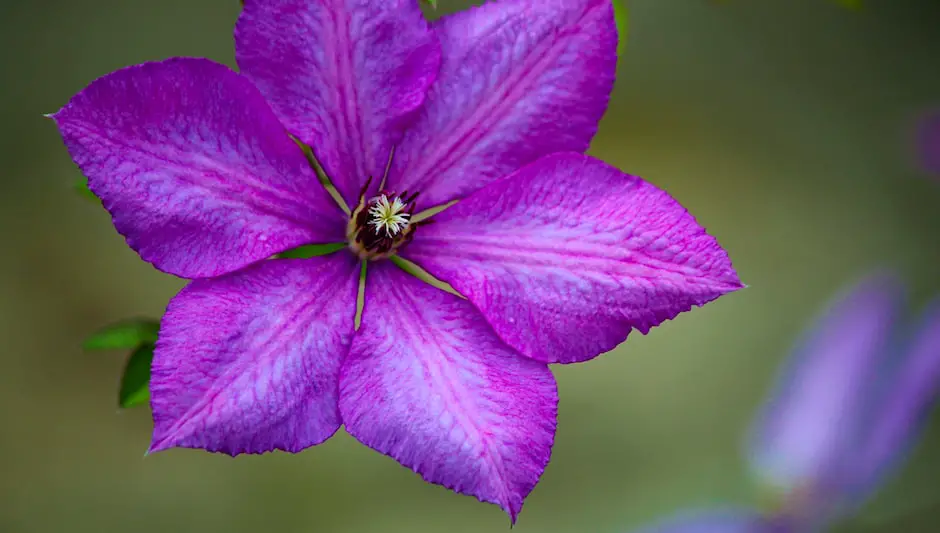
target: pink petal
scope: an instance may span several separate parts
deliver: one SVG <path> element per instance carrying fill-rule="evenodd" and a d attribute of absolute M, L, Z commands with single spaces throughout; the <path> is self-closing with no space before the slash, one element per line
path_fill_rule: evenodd
<path fill-rule="evenodd" d="M 364 444 L 391 457 L 420 474 L 425 480 L 500 506 L 515 520 L 527 495 L 532 491 L 549 460 L 556 424 L 557 392 L 553 377 L 546 365 L 522 357 L 500 341 L 470 304 L 420 281 L 386 261 L 369 264 L 366 298 L 362 323 L 343 368 L 340 383 L 340 410 L 348 431 Z"/>
<path fill-rule="evenodd" d="M 502 0 L 443 18 L 434 28 L 441 41 L 443 58 L 439 80 L 428 93 L 428 100 L 415 126 L 408 132 L 396 153 L 389 189 L 421 192 L 421 204 L 430 207 L 466 195 L 541 157 L 557 151 L 585 152 L 605 110 L 615 77 L 617 37 L 611 0 Z"/>
<path fill-rule="evenodd" d="M 114 225 L 141 257 L 163 271 L 186 278 L 209 277 L 233 271 L 274 254 L 303 244 L 343 241 L 345 218 L 317 181 L 304 156 L 251 83 L 224 66 L 200 59 L 177 58 L 158 63 L 148 63 L 123 69 L 94 81 L 54 116 L 68 150 L 89 181 L 89 186 L 112 214 Z"/>
<path fill-rule="evenodd" d="M 376 185 L 384 173 L 392 147 L 396 145 L 423 103 L 428 87 L 436 80 L 440 59 L 439 45 L 421 14 L 417 0 L 246 0 L 235 31 L 237 61 L 243 72 L 260 88 L 291 132 L 312 147 L 328 175 L 347 201 L 352 201 L 367 178 L 374 175 Z"/>
<path fill-rule="evenodd" d="M 725 252 L 678 202 L 660 189 L 587 156 L 571 153 L 548 156 L 481 190 L 434 217 L 432 224 L 417 230 L 415 241 L 404 250 L 405 255 L 465 295 L 483 314 L 505 343 L 540 361 L 566 363 L 583 361 L 616 347 L 634 327 L 644 333 L 662 322 L 742 287 Z"/>
<path fill-rule="evenodd" d="M 150 452 L 175 447 L 198 448 L 230 454 L 261 453 L 275 449 L 296 452 L 328 439 L 341 425 L 337 405 L 337 386 L 341 363 L 352 341 L 359 268 L 347 253 L 327 257 L 268 261 L 229 276 L 192 282 L 171 301 L 163 319 L 152 366 L 151 399 L 154 421 L 154 432 Z"/>

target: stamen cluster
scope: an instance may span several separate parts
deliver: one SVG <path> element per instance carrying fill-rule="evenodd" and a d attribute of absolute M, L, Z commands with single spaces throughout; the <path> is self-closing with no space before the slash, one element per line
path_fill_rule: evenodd
<path fill-rule="evenodd" d="M 408 196 L 407 192 L 397 194 L 382 190 L 378 195 L 366 200 L 364 189 L 360 196 L 359 204 L 351 216 L 348 229 L 349 247 L 362 259 L 377 259 L 390 256 L 401 246 L 412 239 L 416 225 L 412 221 L 416 203 L 417 193 Z"/>
<path fill-rule="evenodd" d="M 408 226 L 411 215 L 411 213 L 405 211 L 406 205 L 400 197 L 396 197 L 390 202 L 387 195 L 382 194 L 372 203 L 368 210 L 368 224 L 374 228 L 376 233 L 380 234 L 384 232 L 387 237 L 393 237 L 399 234 Z"/>

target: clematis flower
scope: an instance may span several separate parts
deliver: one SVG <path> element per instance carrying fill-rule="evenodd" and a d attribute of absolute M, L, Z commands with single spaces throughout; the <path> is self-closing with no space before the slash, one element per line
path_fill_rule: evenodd
<path fill-rule="evenodd" d="M 931 173 L 940 175 L 940 111 L 933 111 L 925 116 L 920 123 L 917 140 L 917 147 L 920 159 L 924 169 Z"/>
<path fill-rule="evenodd" d="M 901 459 L 918 434 L 924 416 L 940 391 L 940 300 L 923 312 L 922 323 L 904 340 L 895 324 L 901 301 L 901 290 L 891 278 L 873 276 L 835 304 L 800 344 L 754 427 L 749 456 L 754 473 L 777 494 L 777 505 L 767 513 L 742 507 L 685 513 L 643 531 L 647 533 L 797 533 L 818 531 L 858 509 L 899 464 Z"/>
<path fill-rule="evenodd" d="M 177 58 L 129 67 L 94 81 L 54 116 L 68 150 L 130 246 L 159 270 L 192 280 L 167 306 L 152 363 L 153 452 L 173 447 L 198 448 L 230 454 L 301 450 L 325 441 L 343 425 L 355 438 L 435 483 L 501 506 L 514 519 L 548 463 L 556 427 L 557 389 L 548 364 L 586 361 L 620 344 L 634 328 L 641 332 L 741 286 L 725 252 L 673 198 L 650 184 L 583 154 L 596 130 L 614 82 L 617 37 L 610 0 L 502 0 L 426 23 L 416 0 L 246 0 L 234 33 L 239 73 L 205 59 Z M 334 255 L 301 259 L 271 258 L 303 244 L 346 242 Z M 404 272 L 389 257 L 411 260 L 461 293 L 459 298 Z M 360 328 L 355 329 L 357 291 L 362 263 L 368 263 Z M 333 184 L 343 201 L 333 202 L 316 172 Z M 432 217 L 416 209 L 452 205 Z"/>

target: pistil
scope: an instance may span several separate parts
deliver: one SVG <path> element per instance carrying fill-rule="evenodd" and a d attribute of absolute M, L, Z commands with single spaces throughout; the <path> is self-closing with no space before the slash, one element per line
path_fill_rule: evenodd
<path fill-rule="evenodd" d="M 378 195 L 367 199 L 365 194 L 369 186 L 368 181 L 360 194 L 359 202 L 350 219 L 347 234 L 350 249 L 361 259 L 375 260 L 391 256 L 403 245 L 412 239 L 416 225 L 411 221 L 416 205 L 417 193 L 410 195 L 406 192 L 399 194 L 387 191 L 380 191 Z"/>

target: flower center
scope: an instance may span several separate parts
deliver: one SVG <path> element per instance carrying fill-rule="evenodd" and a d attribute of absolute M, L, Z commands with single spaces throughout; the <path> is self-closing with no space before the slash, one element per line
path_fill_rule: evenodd
<path fill-rule="evenodd" d="M 361 194 L 359 204 L 351 216 L 347 230 L 347 236 L 350 248 L 359 258 L 372 260 L 384 258 L 394 254 L 397 249 L 411 240 L 416 226 L 411 220 L 415 207 L 416 194 L 409 197 L 404 193 L 398 195 L 383 190 L 379 195 L 366 200 L 364 194 Z"/>
<path fill-rule="evenodd" d="M 390 202 L 387 195 L 383 194 L 372 201 L 369 206 L 367 219 L 369 225 L 375 228 L 376 233 L 380 234 L 384 232 L 385 236 L 390 237 L 397 235 L 407 228 L 411 214 L 405 211 L 406 205 L 400 197 L 396 197 Z"/>

